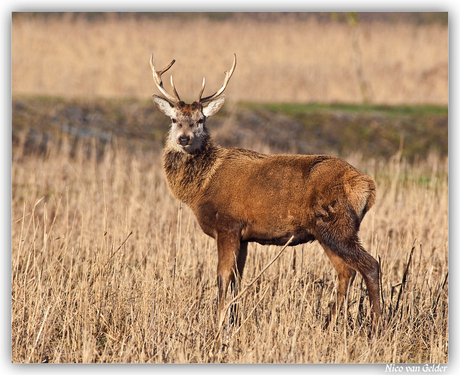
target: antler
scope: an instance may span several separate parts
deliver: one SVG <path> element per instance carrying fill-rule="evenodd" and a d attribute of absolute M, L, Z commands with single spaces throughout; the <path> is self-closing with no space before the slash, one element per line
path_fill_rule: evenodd
<path fill-rule="evenodd" d="M 164 88 L 161 76 L 163 73 L 170 69 L 170 68 L 175 62 L 175 60 L 172 60 L 172 61 L 167 67 L 160 71 L 155 70 L 153 63 L 153 53 L 152 53 L 150 61 L 150 65 L 153 73 L 153 78 L 156 85 L 161 92 L 166 98 L 167 99 L 173 103 L 177 103 L 181 100 L 175 88 L 173 81 L 172 74 L 170 79 L 173 90 L 175 96 L 170 95 Z"/>
<path fill-rule="evenodd" d="M 224 91 L 235 69 L 236 65 L 236 54 L 234 54 L 234 59 L 232 67 L 230 71 L 225 71 L 225 76 L 224 83 L 220 90 L 219 90 L 214 94 L 210 96 L 204 98 L 200 98 L 204 90 L 205 86 L 205 78 L 203 78 L 203 82 L 201 90 L 199 94 L 198 101 L 198 102 L 203 103 L 214 99 L 221 95 Z"/>

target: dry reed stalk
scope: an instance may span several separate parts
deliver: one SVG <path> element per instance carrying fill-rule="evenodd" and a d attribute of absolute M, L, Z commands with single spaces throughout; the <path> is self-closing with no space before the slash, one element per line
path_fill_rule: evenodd
<path fill-rule="evenodd" d="M 401 296 L 403 291 L 405 287 L 406 282 L 409 268 L 411 263 L 413 252 L 415 250 L 415 246 L 412 246 L 410 253 L 409 258 L 406 265 L 401 282 L 399 283 L 400 289 L 397 297 L 396 304 L 396 306 L 392 312 L 393 316 L 398 310 L 399 305 Z"/>
<path fill-rule="evenodd" d="M 13 362 L 150 362 L 161 363 L 184 362 L 207 363 L 207 345 L 215 338 L 215 264 L 217 255 L 213 240 L 204 235 L 187 206 L 181 209 L 170 195 L 162 173 L 158 152 L 130 153 L 119 145 L 110 147 L 100 161 L 87 157 L 83 148 L 77 149 L 74 157 L 51 148 L 49 156 L 25 156 L 14 150 L 12 177 L 11 354 Z M 382 294 L 386 301 L 391 301 L 391 288 L 402 280 L 408 265 L 406 249 L 412 249 L 415 237 L 424 247 L 414 251 L 411 260 L 413 270 L 399 301 L 398 314 L 391 318 L 388 302 L 383 316 L 385 328 L 377 339 L 368 340 L 367 314 L 366 293 L 358 276 L 349 292 L 348 320 L 339 319 L 329 331 L 322 329 L 329 305 L 335 298 L 335 272 L 317 243 L 292 248 L 292 253 L 276 260 L 276 267 L 264 268 L 278 253 L 278 248 L 250 244 L 245 280 L 256 280 L 238 302 L 243 323 L 219 353 L 220 361 L 229 363 L 408 362 L 447 362 L 449 345 L 448 318 L 448 163 L 433 156 L 410 166 L 402 160 L 382 161 L 348 160 L 377 181 L 378 201 L 361 225 L 360 237 L 371 254 L 380 255 Z"/>

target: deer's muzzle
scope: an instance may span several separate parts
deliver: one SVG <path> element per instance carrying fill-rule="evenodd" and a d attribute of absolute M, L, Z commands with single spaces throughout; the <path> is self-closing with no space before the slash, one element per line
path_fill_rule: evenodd
<path fill-rule="evenodd" d="M 186 146 L 190 144 L 191 138 L 188 136 L 180 136 L 178 139 L 178 144 L 182 146 Z"/>

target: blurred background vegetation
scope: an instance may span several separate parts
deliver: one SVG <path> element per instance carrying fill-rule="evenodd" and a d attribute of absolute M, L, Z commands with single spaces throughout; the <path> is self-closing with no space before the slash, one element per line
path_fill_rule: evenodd
<path fill-rule="evenodd" d="M 217 21 L 236 19 L 246 19 L 258 21 L 276 21 L 288 17 L 292 19 L 303 21 L 313 18 L 322 22 L 347 22 L 347 18 L 345 12 L 109 12 L 74 12 L 70 13 L 64 12 L 35 12 L 19 13 L 15 12 L 12 17 L 23 16 L 45 18 L 61 18 L 65 17 L 78 18 L 82 17 L 90 21 L 96 21 L 107 20 L 108 18 L 129 19 L 146 19 L 177 18 L 186 20 L 200 18 L 206 18 L 210 20 Z M 378 21 L 388 23 L 405 22 L 419 25 L 435 23 L 448 26 L 448 12 L 359 12 L 359 22 L 366 23 Z"/>
<path fill-rule="evenodd" d="M 178 61 L 171 70 L 180 94 L 187 101 L 194 100 L 204 75 L 209 92 L 219 87 L 223 78 L 222 72 L 230 68 L 233 52 L 238 56 L 237 69 L 227 90 L 227 103 L 223 110 L 209 122 L 209 128 L 222 145 L 264 149 L 267 145 L 272 152 L 326 153 L 345 157 L 351 153 L 359 153 L 365 158 L 389 158 L 399 152 L 411 162 L 424 159 L 433 153 L 448 157 L 448 12 L 370 12 L 362 13 L 326 12 L 125 12 L 102 13 L 21 12 L 12 14 L 12 129 L 13 145 L 26 138 L 27 152 L 44 152 L 65 137 L 72 137 L 75 148 L 79 142 L 98 142 L 102 151 L 106 142 L 126 142 L 133 149 L 146 147 L 160 150 L 168 129 L 168 120 L 158 113 L 149 98 L 155 91 L 148 62 L 151 53 L 155 52 L 155 63 L 162 67 L 174 58 Z"/>

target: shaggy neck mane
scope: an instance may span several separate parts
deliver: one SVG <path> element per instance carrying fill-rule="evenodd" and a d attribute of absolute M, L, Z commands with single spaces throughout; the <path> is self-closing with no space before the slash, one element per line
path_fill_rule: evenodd
<path fill-rule="evenodd" d="M 213 173 L 222 150 L 220 146 L 214 143 L 210 138 L 208 134 L 206 134 L 201 148 L 190 154 L 166 146 L 163 156 L 163 166 L 169 188 L 174 196 L 183 203 L 190 205 L 199 195 L 201 189 L 206 185 Z"/>

